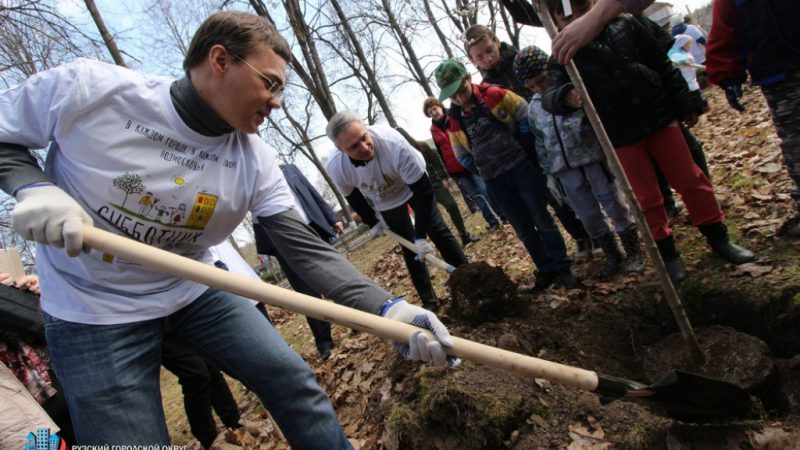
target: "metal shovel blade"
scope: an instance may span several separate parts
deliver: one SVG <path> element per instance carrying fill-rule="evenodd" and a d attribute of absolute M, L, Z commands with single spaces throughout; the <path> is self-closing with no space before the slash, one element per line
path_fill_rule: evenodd
<path fill-rule="evenodd" d="M 598 386 L 593 392 L 599 395 L 604 404 L 618 399 L 639 401 L 652 406 L 662 408 L 672 417 L 682 421 L 702 423 L 715 420 L 736 418 L 743 419 L 752 417 L 754 413 L 752 399 L 745 390 L 731 383 L 681 371 L 672 371 L 649 386 L 611 376 L 598 374 L 599 381 Z"/>

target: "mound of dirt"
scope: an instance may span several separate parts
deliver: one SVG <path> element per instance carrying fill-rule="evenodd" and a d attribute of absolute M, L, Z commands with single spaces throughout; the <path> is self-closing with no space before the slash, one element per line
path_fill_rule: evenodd
<path fill-rule="evenodd" d="M 517 293 L 517 286 L 505 273 L 501 268 L 493 266 L 485 262 L 475 262 L 459 267 L 451 276 L 447 283 L 451 296 L 450 308 L 448 313 L 460 321 L 474 325 L 490 321 L 495 321 L 505 317 L 519 315 L 526 306 Z"/>

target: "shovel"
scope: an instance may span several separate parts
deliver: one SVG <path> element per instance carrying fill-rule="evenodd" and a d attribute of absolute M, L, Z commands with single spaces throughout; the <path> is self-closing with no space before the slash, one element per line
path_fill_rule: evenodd
<path fill-rule="evenodd" d="M 453 273 L 456 269 L 455 267 L 429 253 L 425 255 L 425 260 L 434 266 L 446 271 L 448 273 Z M 416 249 L 415 245 L 406 239 L 390 230 L 386 229 L 384 233 L 404 247 L 416 253 Z"/>
<path fill-rule="evenodd" d="M 683 372 L 672 372 L 650 386 L 631 381 L 516 353 L 453 336 L 454 346 L 445 350 L 449 355 L 527 376 L 539 378 L 596 393 L 604 404 L 619 399 L 640 401 L 660 407 L 681 420 L 703 421 L 717 418 L 750 416 L 752 409 L 751 399 L 747 392 L 732 384 Z M 406 342 L 412 334 L 421 330 L 415 326 L 364 312 L 281 288 L 241 275 L 230 272 L 90 226 L 83 226 L 84 244 L 105 254 L 104 259 L 119 257 L 147 268 L 187 279 L 302 314 L 372 334 L 396 342 Z M 428 331 L 428 339 L 435 339 Z"/>

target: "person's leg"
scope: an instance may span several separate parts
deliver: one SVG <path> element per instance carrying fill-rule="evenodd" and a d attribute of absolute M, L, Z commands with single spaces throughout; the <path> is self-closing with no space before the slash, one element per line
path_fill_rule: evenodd
<path fill-rule="evenodd" d="M 615 151 L 645 217 L 651 234 L 656 241 L 666 238 L 672 234 L 668 221 L 657 179 L 655 169 L 652 158 L 645 149 L 645 140 L 628 145 L 616 147 Z"/>
<path fill-rule="evenodd" d="M 551 206 L 562 225 L 569 235 L 577 242 L 581 241 L 585 242 L 589 240 L 589 236 L 584 227 L 576 216 L 574 212 L 567 203 L 560 203 L 546 187 L 546 176 L 537 162 L 531 162 L 532 169 L 531 172 L 532 183 L 538 186 L 545 186 L 544 191 L 547 203 Z"/>
<path fill-rule="evenodd" d="M 429 237 L 441 254 L 444 261 L 453 266 L 458 267 L 468 263 L 468 261 L 462 249 L 446 224 L 438 209 L 434 206 L 431 216 L 428 232 Z"/>
<path fill-rule="evenodd" d="M 563 189 L 564 197 L 582 225 L 585 227 L 588 234 L 592 239 L 596 239 L 611 232 L 610 228 L 597 200 L 593 194 L 592 187 L 588 179 L 583 167 L 567 170 L 556 175 L 558 181 Z"/>
<path fill-rule="evenodd" d="M 655 160 L 675 190 L 680 194 L 695 225 L 702 225 L 720 222 L 725 218 L 714 194 L 713 188 L 708 180 L 692 159 L 688 148 L 679 128 L 675 126 L 668 126 L 646 138 L 647 151 Z"/>
<path fill-rule="evenodd" d="M 795 214 L 781 226 L 780 234 L 790 237 L 796 238 L 800 237 L 800 71 L 796 71 L 781 82 L 762 87 L 762 91 L 769 107 L 777 134 L 781 141 L 780 145 L 788 173 L 796 185 L 791 194 L 795 204 Z"/>
<path fill-rule="evenodd" d="M 177 377 L 182 390 L 185 411 L 192 435 L 207 449 L 212 443 L 219 432 L 212 414 L 211 387 L 211 374 L 203 357 L 188 347 L 168 332 L 162 346 L 162 365 Z"/>
<path fill-rule="evenodd" d="M 436 202 L 442 205 L 448 213 L 454 225 L 462 239 L 468 235 L 465 225 L 457 204 L 455 200 L 447 189 L 440 184 L 434 187 L 434 193 Z"/>
<path fill-rule="evenodd" d="M 646 139 L 629 145 L 616 147 L 615 151 L 642 210 L 648 225 L 649 230 L 655 241 L 668 273 L 673 282 L 679 282 L 685 279 L 686 275 L 682 260 L 675 246 L 658 183 L 653 159 L 646 149 Z"/>
<path fill-rule="evenodd" d="M 160 319 L 117 325 L 89 325 L 64 321 L 45 314 L 45 326 L 48 349 L 57 376 L 64 390 L 78 445 L 118 444 L 123 445 L 169 445 L 170 439 L 165 421 L 160 394 L 159 377 L 164 320 Z"/>
<path fill-rule="evenodd" d="M 334 346 L 330 323 L 310 317 L 307 317 L 307 322 L 311 330 L 318 351 L 323 360 L 330 356 L 331 351 Z M 275 253 L 275 257 L 293 289 L 297 292 L 311 296 L 321 298 L 321 295 L 312 289 L 297 272 L 293 270 L 285 260 L 279 253 Z"/>
<path fill-rule="evenodd" d="M 648 150 L 661 167 L 671 184 L 681 195 L 693 222 L 700 230 L 715 253 L 734 264 L 741 264 L 752 260 L 755 256 L 752 252 L 730 242 L 726 226 L 723 222 L 724 215 L 716 199 L 712 185 L 692 159 L 678 126 L 668 126 L 646 138 Z"/>
<path fill-rule="evenodd" d="M 329 449 L 352 448 L 345 437 L 329 399 L 317 383 L 314 374 L 297 353 L 293 351 L 266 319 L 256 312 L 248 300 L 225 292 L 209 289 L 194 302 L 170 316 L 169 321 L 172 330 L 185 341 L 192 342 L 205 357 L 256 393 L 266 408 L 270 412 L 293 449 Z"/>
<path fill-rule="evenodd" d="M 459 186 L 479 207 L 485 220 L 490 227 L 495 227 L 499 225 L 500 221 L 496 215 L 490 202 L 486 187 L 482 179 L 475 174 L 469 173 L 457 179 L 457 182 Z"/>
<path fill-rule="evenodd" d="M 238 407 L 228 384 L 221 370 L 212 363 L 208 361 L 204 360 L 207 370 L 210 375 L 210 398 L 212 407 L 221 420 L 225 427 L 232 428 L 237 428 L 241 427 L 240 421 L 241 417 Z"/>
<path fill-rule="evenodd" d="M 692 159 L 701 170 L 708 180 L 711 181 L 710 172 L 702 144 L 693 134 L 689 128 L 687 128 L 682 122 L 678 124 L 689 149 Z"/>
<path fill-rule="evenodd" d="M 545 197 L 542 186 L 535 186 L 535 177 L 531 176 L 532 164 L 526 161 L 510 171 L 486 182 L 487 187 L 499 204 L 518 236 L 525 246 L 539 271 L 553 273 L 564 267 L 569 267 L 570 262 L 566 255 L 566 248 L 559 232 L 546 208 Z M 547 239 L 541 236 L 542 232 L 547 233 Z M 542 230 L 537 226 L 537 222 L 543 225 Z"/>
<path fill-rule="evenodd" d="M 416 259 L 416 253 L 401 246 L 404 260 L 412 280 L 414 286 L 421 299 L 423 306 L 434 309 L 439 307 L 439 301 L 433 288 L 427 267 L 424 262 L 421 262 Z M 391 230 L 400 236 L 410 241 L 414 242 L 414 229 L 407 211 L 407 205 L 404 204 L 390 210 L 381 211 L 381 215 L 389 228 Z"/>

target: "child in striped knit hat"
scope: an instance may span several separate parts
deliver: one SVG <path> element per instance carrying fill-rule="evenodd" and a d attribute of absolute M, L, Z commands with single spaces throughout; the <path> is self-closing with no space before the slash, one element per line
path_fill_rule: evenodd
<path fill-rule="evenodd" d="M 547 68 L 549 56 L 538 47 L 530 46 L 520 51 L 513 61 L 515 77 L 534 93 L 528 111 L 529 122 L 535 138 L 535 146 L 541 167 L 548 176 L 548 183 L 572 208 L 592 239 L 602 247 L 606 257 L 597 276 L 602 279 L 610 278 L 620 271 L 633 272 L 643 270 L 636 222 L 624 198 L 606 165 L 602 149 L 583 110 L 579 109 L 567 115 L 553 115 L 542 108 L 542 94 L 550 84 Z M 604 212 L 613 222 L 625 250 L 624 258 L 612 231 L 604 216 Z"/>

